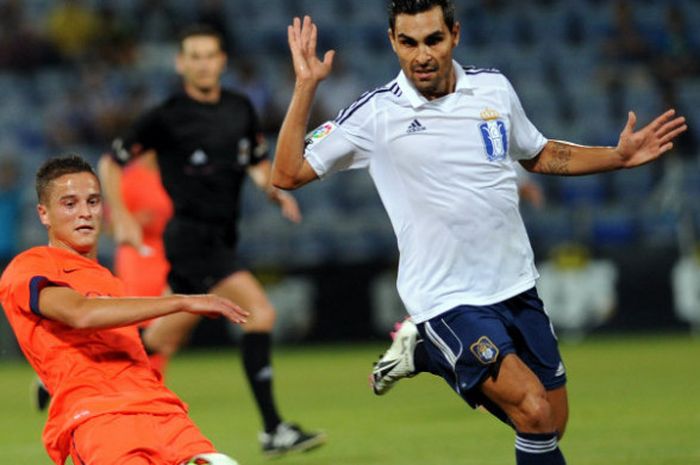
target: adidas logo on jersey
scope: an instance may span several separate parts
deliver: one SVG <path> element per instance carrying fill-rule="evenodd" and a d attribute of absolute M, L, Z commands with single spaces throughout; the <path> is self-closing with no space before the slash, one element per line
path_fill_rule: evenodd
<path fill-rule="evenodd" d="M 415 133 L 417 132 L 424 131 L 427 129 L 416 119 L 414 119 L 408 127 L 406 133 L 409 134 Z"/>

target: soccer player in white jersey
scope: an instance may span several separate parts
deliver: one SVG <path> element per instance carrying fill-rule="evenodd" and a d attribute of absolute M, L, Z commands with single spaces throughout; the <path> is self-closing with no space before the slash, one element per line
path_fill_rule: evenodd
<path fill-rule="evenodd" d="M 401 67 L 398 77 L 385 86 L 367 93 L 305 138 L 310 110 L 318 84 L 331 72 L 334 51 L 327 51 L 322 60 L 316 55 L 317 29 L 310 17 L 295 18 L 287 33 L 296 76 L 294 93 L 278 138 L 272 184 L 289 190 L 344 169 L 368 168 L 392 222 L 400 252 L 397 289 L 412 319 L 400 328 L 395 342 L 374 370 L 374 392 L 384 393 L 397 378 L 425 370 L 443 376 L 453 389 L 472 406 L 482 405 L 516 431 L 516 460 L 518 465 L 558 465 L 566 463 L 557 444 L 566 426 L 568 411 L 565 372 L 554 335 L 534 286 L 538 276 L 532 252 L 519 211 L 514 160 L 531 172 L 564 175 L 577 175 L 629 168 L 653 161 L 673 146 L 671 140 L 686 129 L 685 120 L 669 110 L 641 129 L 635 130 L 636 117 L 631 111 L 616 147 L 590 147 L 546 139 L 527 118 L 517 96 L 507 79 L 495 70 L 464 68 L 451 58 L 461 36 L 451 0 L 395 0 L 389 3 L 389 39 Z"/>

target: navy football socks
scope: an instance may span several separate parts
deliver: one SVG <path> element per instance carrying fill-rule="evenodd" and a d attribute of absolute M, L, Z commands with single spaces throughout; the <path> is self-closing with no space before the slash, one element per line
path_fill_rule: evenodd
<path fill-rule="evenodd" d="M 565 460 L 558 446 L 557 433 L 518 433 L 516 435 L 515 447 L 516 451 L 516 465 L 566 465 Z"/>

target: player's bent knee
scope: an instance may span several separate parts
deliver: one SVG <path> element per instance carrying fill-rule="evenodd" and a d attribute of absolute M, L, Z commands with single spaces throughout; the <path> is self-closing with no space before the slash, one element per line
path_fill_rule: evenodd
<path fill-rule="evenodd" d="M 199 454 L 182 463 L 181 465 L 239 465 L 238 462 L 224 454 L 218 453 L 207 453 L 203 454 Z"/>
<path fill-rule="evenodd" d="M 248 322 L 243 328 L 244 331 L 251 332 L 261 332 L 259 331 L 267 332 L 273 330 L 276 319 L 276 312 L 274 308 L 275 307 L 268 306 L 264 307 L 259 307 L 251 310 L 251 315 L 248 320 Z"/>
<path fill-rule="evenodd" d="M 518 414 L 512 418 L 518 431 L 535 433 L 540 432 L 552 432 L 555 428 L 553 422 L 551 406 L 544 397 L 536 396 L 529 396 L 519 407 Z"/>

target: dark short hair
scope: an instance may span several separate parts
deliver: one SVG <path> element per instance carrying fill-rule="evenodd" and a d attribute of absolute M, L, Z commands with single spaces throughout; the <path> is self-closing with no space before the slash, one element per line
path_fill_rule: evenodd
<path fill-rule="evenodd" d="M 193 24 L 182 30 L 179 35 L 179 48 L 181 53 L 184 49 L 184 41 L 189 38 L 199 36 L 211 37 L 217 40 L 220 50 L 224 51 L 224 40 L 222 34 L 217 29 L 210 25 L 206 24 Z"/>
<path fill-rule="evenodd" d="M 99 180 L 92 167 L 88 162 L 78 155 L 74 154 L 60 156 L 51 158 L 43 163 L 37 171 L 35 179 L 35 185 L 38 201 L 45 204 L 50 183 L 54 180 L 64 175 L 85 172 L 92 174 L 95 178 Z"/>
<path fill-rule="evenodd" d="M 389 0 L 388 5 L 389 27 L 394 32 L 396 17 L 400 14 L 404 14 L 415 15 L 432 9 L 437 6 L 441 7 L 445 23 L 449 30 L 452 30 L 455 23 L 455 5 L 453 0 Z"/>

